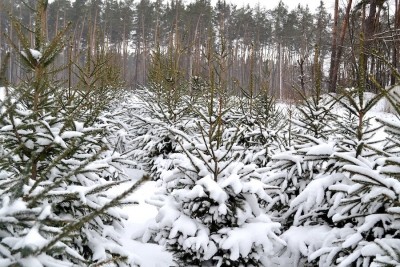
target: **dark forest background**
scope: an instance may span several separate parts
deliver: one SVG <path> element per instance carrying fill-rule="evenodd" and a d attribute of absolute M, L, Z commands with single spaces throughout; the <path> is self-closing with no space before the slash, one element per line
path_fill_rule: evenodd
<path fill-rule="evenodd" d="M 192 90 L 199 84 L 211 81 L 209 65 L 218 62 L 215 66 L 216 74 L 224 79 L 226 88 L 233 93 L 239 92 L 268 90 L 274 97 L 288 99 L 297 97 L 294 88 L 307 92 L 320 80 L 325 91 L 335 92 L 341 88 L 351 86 L 359 79 L 363 69 L 378 83 L 383 86 L 395 83 L 395 79 L 387 63 L 398 69 L 400 36 L 400 0 L 346 0 L 344 7 L 336 0 L 333 12 L 329 12 L 323 0 L 315 11 L 300 4 L 291 11 L 282 1 L 271 11 L 261 7 L 237 6 L 220 0 L 213 6 L 209 0 L 196 0 L 186 4 L 180 0 L 161 1 L 139 0 L 56 0 L 48 4 L 46 33 L 49 39 L 60 29 L 70 24 L 68 43 L 62 54 L 57 58 L 56 65 L 64 68 L 59 76 L 70 84 L 81 82 L 81 73 L 86 71 L 86 76 L 90 77 L 90 72 L 95 72 L 97 65 L 102 64 L 117 71 L 125 86 L 132 88 L 162 80 L 177 84 L 185 80 Z M 30 6 L 34 6 L 35 0 L 0 0 L 0 31 L 18 43 L 13 25 L 7 17 L 8 13 L 23 20 L 27 26 L 34 23 Z M 6 52 L 11 52 L 7 77 L 11 84 L 18 84 L 26 74 L 16 62 L 17 57 L 2 34 L 0 38 L 0 60 Z M 376 85 L 367 82 L 367 89 L 374 92 Z M 89 61 L 94 63 L 92 67 L 84 65 Z"/>

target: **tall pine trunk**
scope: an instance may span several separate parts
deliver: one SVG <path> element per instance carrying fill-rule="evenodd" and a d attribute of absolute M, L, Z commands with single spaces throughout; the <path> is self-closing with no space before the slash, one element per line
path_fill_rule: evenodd
<path fill-rule="evenodd" d="M 396 37 L 400 31 L 400 1 L 396 0 L 395 3 L 395 23 L 394 28 L 393 47 L 392 62 L 393 68 L 399 71 L 397 62 L 398 60 L 398 56 L 400 43 Z M 396 76 L 393 72 L 391 75 L 391 79 L 390 83 L 393 87 L 396 83 Z"/>
<path fill-rule="evenodd" d="M 333 83 L 333 73 L 335 65 L 336 56 L 337 50 L 337 40 L 338 22 L 339 4 L 339 0 L 335 0 L 334 19 L 334 21 L 332 31 L 332 41 L 331 54 L 331 58 L 329 76 L 329 92 L 333 93 L 336 92 L 336 83 L 337 82 Z"/>
<path fill-rule="evenodd" d="M 348 1 L 344 18 L 342 24 L 339 39 L 339 41 L 333 64 L 331 62 L 331 66 L 332 70 L 331 71 L 332 75 L 330 81 L 330 92 L 336 92 L 337 88 L 338 73 L 339 71 L 340 61 L 343 50 L 344 41 L 349 21 L 349 18 L 352 5 L 352 0 L 348 0 Z"/>

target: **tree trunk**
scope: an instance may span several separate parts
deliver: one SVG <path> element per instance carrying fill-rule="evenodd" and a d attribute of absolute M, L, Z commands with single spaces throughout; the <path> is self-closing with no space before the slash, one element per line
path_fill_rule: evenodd
<path fill-rule="evenodd" d="M 283 59 L 282 50 L 282 46 L 280 42 L 279 44 L 279 98 L 281 101 L 283 96 L 282 93 L 283 78 L 282 75 L 282 57 Z"/>
<path fill-rule="evenodd" d="M 397 40 L 400 33 L 400 1 L 396 0 L 395 3 L 395 21 L 393 37 L 393 47 L 392 62 L 393 68 L 399 71 L 397 62 L 399 49 L 397 48 L 400 44 L 400 42 Z M 396 84 L 396 75 L 392 72 L 391 77 L 390 85 L 393 86 Z"/>
<path fill-rule="evenodd" d="M 337 40 L 338 22 L 339 4 L 339 0 L 335 0 L 334 18 L 334 22 L 332 32 L 332 41 L 331 54 L 331 58 L 329 76 L 329 92 L 331 93 L 335 93 L 336 91 L 336 83 L 337 82 L 333 83 L 333 72 L 335 65 L 336 56 L 337 52 Z"/>
<path fill-rule="evenodd" d="M 335 57 L 333 66 L 332 71 L 332 78 L 330 82 L 331 87 L 330 92 L 336 92 L 338 74 L 340 62 L 341 55 L 342 55 L 345 36 L 348 25 L 350 12 L 352 4 L 352 0 L 348 0 L 348 3 L 346 8 L 346 12 L 342 23 L 341 30 L 339 38 L 339 43 L 337 48 L 336 57 Z"/>
<path fill-rule="evenodd" d="M 369 12 L 367 17 L 365 20 L 363 31 L 364 36 L 364 47 L 362 47 L 363 51 L 363 65 L 361 70 L 360 71 L 364 73 L 362 77 L 363 80 L 364 78 L 364 83 L 366 86 L 367 82 L 367 78 L 366 80 L 368 69 L 368 65 L 369 55 L 371 51 L 373 42 L 373 36 L 375 32 L 376 24 L 377 4 L 377 0 L 370 0 L 369 3 Z"/>

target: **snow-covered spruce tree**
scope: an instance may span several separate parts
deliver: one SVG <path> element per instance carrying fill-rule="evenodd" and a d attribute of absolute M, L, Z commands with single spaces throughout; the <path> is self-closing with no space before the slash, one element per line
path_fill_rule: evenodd
<path fill-rule="evenodd" d="M 334 223 L 334 227 L 323 241 L 321 249 L 308 256 L 310 260 L 318 259 L 320 266 L 397 266 L 400 260 L 398 252 L 399 246 L 398 237 L 399 229 L 398 225 L 399 215 L 397 208 L 398 206 L 400 182 L 393 177 L 392 171 L 396 172 L 390 162 L 390 156 L 383 150 L 374 149 L 368 141 L 371 137 L 367 135 L 363 139 L 365 144 L 356 139 L 352 142 L 345 141 L 346 152 L 336 152 L 333 156 L 332 162 L 334 162 L 333 169 L 339 179 L 336 183 L 328 184 L 332 200 L 328 215 Z M 354 147 L 354 150 L 348 151 L 347 145 L 357 143 L 363 147 Z M 396 124 L 387 122 L 388 130 Z M 364 131 L 371 134 L 370 130 Z M 316 201 L 313 205 L 319 205 Z M 339 175 L 345 176 L 342 179 Z"/>
<path fill-rule="evenodd" d="M 347 163 L 341 168 L 348 173 L 352 183 L 346 186 L 341 185 L 337 189 L 347 193 L 341 201 L 338 212 L 333 217 L 334 221 L 348 223 L 340 231 L 336 230 L 325 242 L 326 248 L 316 252 L 314 258 L 324 254 L 324 264 L 332 264 L 334 259 L 342 266 L 352 265 L 357 266 L 398 266 L 400 262 L 400 229 L 399 225 L 400 219 L 400 200 L 399 195 L 400 191 L 399 172 L 399 159 L 400 151 L 398 147 L 400 139 L 399 120 L 377 119 L 385 128 L 387 135 L 386 142 L 382 150 L 372 149 L 377 152 L 378 156 L 371 156 L 371 152 L 363 153 L 369 146 L 363 144 L 363 149 L 356 149 L 356 153 L 361 152 L 357 158 L 347 156 L 345 160 L 342 153 L 338 155 Z M 399 96 L 395 92 L 391 92 L 392 88 L 388 90 L 381 88 L 381 92 L 393 106 L 399 117 L 400 111 L 398 104 Z M 394 73 L 399 77 L 398 71 Z"/>
<path fill-rule="evenodd" d="M 362 198 L 374 200 L 370 204 L 368 208 L 371 215 L 367 217 L 360 233 L 369 231 L 380 232 L 375 235 L 375 239 L 367 244 L 370 254 L 362 256 L 372 256 L 372 265 L 377 266 L 400 266 L 400 183 L 399 179 L 400 175 L 400 151 L 399 147 L 400 139 L 400 125 L 399 120 L 400 110 L 397 105 L 396 109 L 397 115 L 397 121 L 378 120 L 383 124 L 388 135 L 387 143 L 383 149 L 386 153 L 384 161 L 378 162 L 383 165 L 376 171 L 371 171 L 365 168 L 361 171 L 364 176 L 358 175 L 361 183 L 365 188 L 359 188 L 369 192 Z M 381 213 L 372 215 L 375 211 Z"/>
<path fill-rule="evenodd" d="M 159 164 L 165 164 L 169 153 L 173 152 L 177 145 L 174 141 L 174 138 L 168 130 L 168 127 L 181 128 L 187 118 L 191 113 L 191 104 L 194 100 L 190 96 L 190 82 L 183 77 L 183 73 L 178 67 L 179 56 L 180 50 L 171 46 L 164 55 L 158 46 L 154 52 L 153 51 L 149 76 L 149 87 L 136 90 L 135 94 L 138 99 L 133 101 L 128 108 L 130 118 L 127 124 L 130 126 L 129 135 L 131 136 L 129 145 L 132 150 L 132 154 L 139 162 L 144 170 L 148 172 L 153 179 L 158 179 L 160 174 L 160 169 L 168 169 L 168 166 L 159 166 Z"/>
<path fill-rule="evenodd" d="M 34 43 L 30 43 L 29 39 L 24 35 L 23 26 L 17 18 L 11 18 L 16 33 L 21 44 L 21 50 L 17 50 L 26 69 L 28 79 L 16 88 L 6 88 L 7 97 L 1 101 L 0 124 L 1 155 L 0 160 L 0 266 L 97 266 L 105 264 L 113 266 L 131 266 L 135 264 L 133 254 L 123 249 L 118 242 L 118 229 L 122 228 L 124 219 L 116 207 L 123 204 L 124 198 L 136 188 L 140 183 L 130 187 L 115 199 L 107 193 L 108 189 L 123 182 L 123 174 L 119 168 L 121 159 L 118 154 L 113 153 L 105 137 L 107 125 L 100 123 L 90 114 L 79 112 L 80 120 L 75 120 L 82 100 L 76 94 L 75 99 L 68 99 L 67 90 L 55 82 L 54 69 L 58 69 L 53 64 L 54 60 L 64 47 L 64 38 L 66 29 L 58 33 L 55 38 L 47 42 L 45 36 L 44 22 L 47 0 L 37 0 L 34 26 L 31 30 L 34 35 Z M 11 42 L 15 49 L 19 47 Z"/>
<path fill-rule="evenodd" d="M 286 265 L 310 265 L 331 266 L 336 264 L 341 250 L 333 245 L 344 241 L 338 238 L 344 237 L 351 232 L 351 227 L 343 227 L 346 223 L 336 221 L 336 217 L 332 217 L 338 212 L 338 207 L 345 195 L 340 189 L 352 184 L 343 167 L 345 155 L 337 152 L 349 153 L 357 151 L 357 144 L 367 144 L 364 148 L 365 154 L 371 156 L 374 142 L 372 134 L 378 129 L 367 127 L 364 115 L 376 102 L 380 96 L 367 101 L 363 102 L 363 90 L 347 94 L 345 99 L 340 97 L 335 100 L 330 96 L 320 96 L 321 88 L 317 83 L 315 95 L 310 98 L 304 97 L 304 104 L 300 106 L 294 122 L 296 129 L 292 143 L 293 147 L 286 152 L 275 155 L 270 165 L 271 172 L 264 181 L 275 186 L 277 181 L 283 190 L 278 196 L 284 195 L 283 201 L 279 199 L 284 205 L 278 206 L 282 211 L 280 217 L 285 223 L 286 231 L 280 236 L 287 243 L 287 247 L 282 250 L 283 258 L 287 258 Z M 333 107 L 338 108 L 335 102 L 342 103 L 345 110 L 357 119 L 344 121 L 330 112 Z M 345 127 L 341 134 L 338 138 L 331 133 L 338 133 L 339 127 Z M 321 251 L 331 253 L 320 258 L 315 256 Z M 326 125 L 322 123 L 327 120 L 331 123 Z M 326 245 L 330 250 L 323 250 Z"/>
<path fill-rule="evenodd" d="M 239 161 L 244 148 L 236 144 L 242 130 L 239 126 L 230 125 L 225 123 L 225 116 L 229 112 L 231 104 L 224 90 L 222 77 L 214 78 L 214 63 L 223 70 L 220 59 L 210 63 L 210 86 L 201 103 L 192 109 L 198 116 L 191 122 L 191 126 L 181 129 L 169 128 L 170 132 L 174 135 L 179 145 L 174 153 L 170 153 L 171 168 L 161 174 L 162 185 L 165 191 L 165 201 L 160 206 L 159 212 L 154 221 L 144 236 L 144 240 L 152 239 L 164 245 L 173 252 L 179 265 L 186 266 L 255 266 L 266 265 L 268 260 L 266 256 L 271 252 L 275 243 L 280 241 L 276 234 L 279 233 L 279 223 L 272 222 L 268 215 L 263 212 L 263 204 L 272 200 L 266 191 L 268 188 L 261 181 L 255 165 L 247 165 Z"/>
<path fill-rule="evenodd" d="M 127 146 L 131 150 L 131 154 L 138 162 L 140 167 L 148 173 L 149 173 L 153 180 L 158 180 L 162 169 L 168 169 L 167 159 L 169 154 L 175 151 L 177 144 L 174 137 L 168 130 L 169 127 L 178 128 L 182 128 L 186 121 L 186 117 L 190 112 L 188 108 L 188 103 L 181 98 L 180 104 L 175 111 L 181 115 L 171 115 L 168 111 L 169 108 L 156 98 L 150 86 L 150 90 L 146 88 L 135 91 L 135 97 L 139 96 L 128 105 L 127 110 L 128 117 L 126 123 L 128 127 L 128 141 Z"/>
<path fill-rule="evenodd" d="M 228 122 L 232 121 L 241 125 L 244 129 L 242 136 L 237 142 L 246 148 L 246 152 L 243 156 L 242 162 L 247 163 L 254 163 L 261 167 L 265 167 L 270 160 L 272 155 L 284 149 L 284 142 L 281 140 L 286 132 L 285 115 L 281 108 L 277 107 L 276 99 L 270 95 L 266 84 L 261 90 L 258 94 L 253 94 L 251 88 L 248 93 L 247 90 L 243 90 L 243 97 L 234 100 L 238 103 L 236 107 L 232 108 L 230 112 L 226 114 L 225 119 Z"/>
<path fill-rule="evenodd" d="M 390 179 L 383 177 L 381 173 L 381 165 L 387 155 L 380 147 L 382 140 L 376 134 L 381 126 L 374 126 L 372 118 L 368 117 L 368 113 L 372 108 L 382 97 L 382 93 L 367 99 L 365 93 L 365 78 L 366 72 L 360 67 L 357 88 L 345 93 L 345 97 L 340 101 L 346 109 L 348 117 L 340 123 L 344 130 L 336 142 L 336 150 L 328 164 L 328 171 L 325 186 L 328 190 L 325 195 L 330 195 L 329 205 L 330 205 L 327 215 L 333 222 L 332 229 L 323 242 L 322 248 L 309 255 L 309 260 L 318 260 L 321 266 L 370 266 L 380 253 L 386 249 L 384 238 L 390 239 L 395 231 L 391 230 L 392 221 L 391 208 L 392 204 L 398 197 Z M 320 203 L 310 191 L 307 195 L 301 196 L 301 202 L 306 203 L 312 207 L 320 206 Z M 386 244 L 396 244 L 389 240 Z"/>
<path fill-rule="evenodd" d="M 301 216 L 303 207 L 293 206 L 292 201 L 311 183 L 321 174 L 325 173 L 327 164 L 326 164 L 334 150 L 334 144 L 330 138 L 331 133 L 336 129 L 335 124 L 337 117 L 332 113 L 332 109 L 336 102 L 334 98 L 329 95 L 322 95 L 322 89 L 320 81 L 321 73 L 315 77 L 316 85 L 309 96 L 302 91 L 298 90 L 299 95 L 303 101 L 297 106 L 292 119 L 292 134 L 291 146 L 286 151 L 272 155 L 272 160 L 268 166 L 269 172 L 268 176 L 263 179 L 265 183 L 280 187 L 281 193 L 276 196 L 274 210 L 282 220 L 287 228 L 293 225 L 300 225 L 308 221 L 309 222 L 317 223 L 318 217 L 326 211 L 327 207 L 323 205 L 320 206 L 320 210 L 314 210 L 314 214 L 307 214 L 307 216 Z M 320 223 L 324 224 L 325 217 L 324 219 Z"/>
<path fill-rule="evenodd" d="M 287 119 L 282 108 L 278 107 L 275 97 L 271 95 L 269 88 L 269 80 L 260 78 L 255 74 L 254 66 L 255 58 L 255 50 L 250 48 L 250 70 L 248 74 L 249 78 L 248 84 L 242 87 L 238 82 L 234 82 L 233 86 L 239 87 L 239 96 L 231 99 L 236 102 L 233 108 L 226 115 L 224 120 L 228 123 L 231 121 L 241 125 L 244 129 L 242 136 L 237 142 L 246 148 L 246 152 L 241 160 L 245 163 L 254 163 L 261 167 L 265 167 L 270 160 L 272 155 L 283 149 L 285 141 L 281 139 L 286 136 L 287 124 L 284 123 Z M 259 90 L 255 89 L 257 83 L 259 86 Z"/>

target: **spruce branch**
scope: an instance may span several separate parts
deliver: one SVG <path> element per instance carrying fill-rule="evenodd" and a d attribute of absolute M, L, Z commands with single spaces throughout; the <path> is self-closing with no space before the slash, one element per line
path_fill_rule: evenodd
<path fill-rule="evenodd" d="M 96 211 L 82 217 L 81 217 L 79 221 L 68 224 L 67 226 L 63 228 L 63 232 L 55 237 L 42 248 L 35 253 L 35 255 L 39 255 L 46 252 L 58 242 L 69 235 L 71 231 L 78 229 L 90 221 L 97 217 L 106 212 L 109 208 L 117 206 L 121 203 L 119 202 L 124 199 L 137 189 L 145 182 L 149 180 L 149 176 L 145 175 L 140 179 L 128 189 L 105 205 Z"/>

